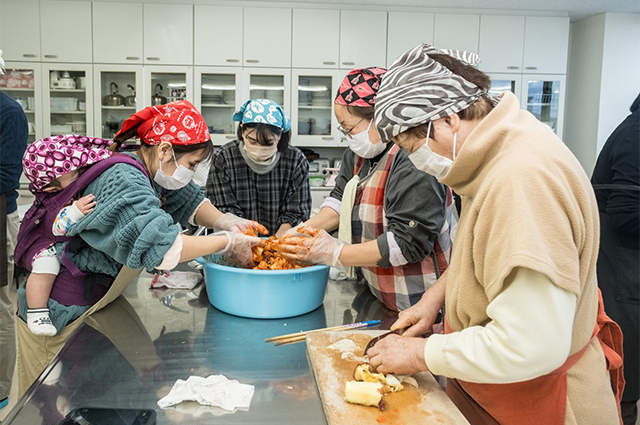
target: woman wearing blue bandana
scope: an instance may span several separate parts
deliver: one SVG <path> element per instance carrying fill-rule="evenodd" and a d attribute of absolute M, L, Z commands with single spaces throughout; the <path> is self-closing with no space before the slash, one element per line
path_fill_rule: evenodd
<path fill-rule="evenodd" d="M 303 222 L 309 218 L 311 203 L 308 175 L 308 161 L 299 149 L 290 145 L 291 127 L 290 121 L 282 109 L 276 102 L 266 99 L 250 99 L 233 115 L 233 120 L 240 123 L 237 130 L 238 139 L 224 145 L 215 153 L 206 189 L 206 195 L 221 212 L 228 212 L 243 218 L 260 222 L 268 229 L 269 234 L 279 236 L 289 229 Z"/>

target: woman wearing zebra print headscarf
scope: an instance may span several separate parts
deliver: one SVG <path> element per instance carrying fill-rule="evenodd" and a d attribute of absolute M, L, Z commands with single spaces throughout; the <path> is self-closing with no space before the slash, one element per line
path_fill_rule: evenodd
<path fill-rule="evenodd" d="M 398 58 L 385 75 L 376 103 L 375 123 L 383 141 L 391 140 L 408 151 L 411 161 L 462 196 L 462 210 L 449 268 L 414 307 L 402 312 L 392 329 L 410 327 L 403 335 L 386 337 L 368 351 L 371 364 L 380 372 L 412 373 L 424 369 L 449 378 L 446 391 L 472 424 L 620 424 L 618 405 L 623 385 L 620 328 L 605 315 L 597 287 L 596 264 L 598 249 L 598 210 L 590 182 L 578 161 L 551 129 L 520 108 L 519 100 L 509 91 L 495 101 L 487 95 L 490 79 L 471 65 L 479 61 L 478 55 L 420 45 Z M 436 312 L 445 304 L 445 335 L 418 338 L 431 327 Z"/>

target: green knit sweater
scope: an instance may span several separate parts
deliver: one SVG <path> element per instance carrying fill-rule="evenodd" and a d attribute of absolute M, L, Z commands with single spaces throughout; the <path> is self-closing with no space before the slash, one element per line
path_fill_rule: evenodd
<path fill-rule="evenodd" d="M 186 227 L 189 218 L 204 199 L 204 195 L 198 186 L 192 182 L 180 190 L 166 190 L 154 183 L 152 188 L 150 181 L 140 170 L 127 164 L 115 164 L 88 185 L 84 193 L 94 195 L 96 203 L 94 210 L 72 227 L 67 236 L 79 235 L 91 247 L 79 250 L 77 255 L 68 253 L 69 258 L 83 271 L 103 273 L 115 276 L 123 264 L 131 268 L 145 267 L 150 272 L 162 262 L 164 256 L 174 242 L 180 230 L 176 222 Z M 58 254 L 64 250 L 64 244 L 56 244 Z"/>

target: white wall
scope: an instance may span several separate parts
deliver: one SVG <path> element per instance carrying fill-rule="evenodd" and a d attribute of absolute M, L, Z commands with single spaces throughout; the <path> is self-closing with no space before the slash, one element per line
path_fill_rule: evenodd
<path fill-rule="evenodd" d="M 564 141 L 589 174 L 595 164 L 598 127 L 598 121 L 602 67 L 605 24 L 605 13 L 571 23 L 570 30 L 569 55 L 567 78 L 567 88 L 565 106 Z"/>
<path fill-rule="evenodd" d="M 602 75 L 600 95 L 599 125 L 597 139 L 597 152 L 599 152 L 609 136 L 630 112 L 629 107 L 640 92 L 640 14 L 606 13 L 604 44 L 602 64 Z"/>
<path fill-rule="evenodd" d="M 609 135 L 629 113 L 629 107 L 640 91 L 640 14 L 605 13 L 571 23 L 565 116 L 564 141 L 581 163 L 590 176 L 598 154 Z"/>

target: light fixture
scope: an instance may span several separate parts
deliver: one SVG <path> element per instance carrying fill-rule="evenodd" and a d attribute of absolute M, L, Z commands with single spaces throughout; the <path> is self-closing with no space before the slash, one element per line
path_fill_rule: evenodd
<path fill-rule="evenodd" d="M 301 91 L 318 92 L 323 91 L 327 91 L 328 89 L 328 87 L 324 86 L 298 86 L 298 90 Z"/>
<path fill-rule="evenodd" d="M 236 90 L 236 87 L 231 85 L 216 85 L 202 84 L 201 87 L 202 89 L 211 90 Z"/>
<path fill-rule="evenodd" d="M 186 83 L 168 83 L 167 86 L 170 87 L 177 88 L 186 87 Z"/>
<path fill-rule="evenodd" d="M 284 86 L 266 86 L 254 85 L 250 85 L 249 89 L 252 90 L 284 90 Z"/>

